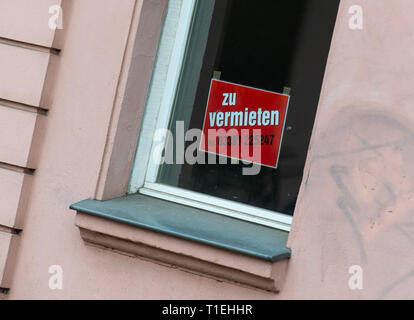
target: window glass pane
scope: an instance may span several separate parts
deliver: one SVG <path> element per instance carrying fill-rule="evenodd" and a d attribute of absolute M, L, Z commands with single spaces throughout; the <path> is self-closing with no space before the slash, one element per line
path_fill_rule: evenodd
<path fill-rule="evenodd" d="M 221 80 L 275 92 L 282 92 L 285 86 L 291 88 L 291 96 L 284 135 L 281 148 L 278 168 L 262 167 L 259 174 L 251 176 L 243 175 L 243 164 L 233 165 L 229 159 L 227 165 L 219 164 L 165 164 L 161 166 L 157 181 L 163 184 L 174 186 L 287 214 L 292 215 L 298 194 L 317 107 L 334 25 L 340 0 L 293 0 L 287 1 L 265 0 L 202 0 L 197 2 L 183 68 L 170 122 L 170 129 L 174 135 L 174 145 L 177 137 L 177 121 L 183 121 L 185 131 L 194 128 L 201 129 L 203 125 L 211 81 L 215 71 L 221 71 Z M 187 147 L 193 142 L 187 142 Z"/>

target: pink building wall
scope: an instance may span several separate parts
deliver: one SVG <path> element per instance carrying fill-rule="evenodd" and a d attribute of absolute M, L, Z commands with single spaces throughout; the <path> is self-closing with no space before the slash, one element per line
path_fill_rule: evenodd
<path fill-rule="evenodd" d="M 259 299 L 326 298 L 354 299 L 367 298 L 414 298 L 414 217 L 412 213 L 414 206 L 414 114 L 412 108 L 414 101 L 414 26 L 412 22 L 414 3 L 410 0 L 342 0 L 334 35 L 304 177 L 288 244 L 292 251 L 282 291 L 277 294 L 218 281 L 145 260 L 85 245 L 75 224 L 75 212 L 68 209 L 69 205 L 83 199 L 117 196 L 123 182 L 114 182 L 117 188 L 103 187 L 102 181 L 117 180 L 109 175 L 117 139 L 136 132 L 138 127 L 114 136 L 114 118 L 122 118 L 120 108 L 130 63 L 136 27 L 152 21 L 141 16 L 165 5 L 165 1 L 149 0 L 63 0 L 64 29 L 54 32 L 47 27 L 49 5 L 61 3 L 56 0 L 36 0 L 37 5 L 23 8 L 26 0 L 0 0 L 0 71 L 0 140 L 0 260 L 1 286 L 10 288 L 9 294 L 1 297 L 8 299 Z M 151 43 L 158 35 L 141 35 L 148 45 L 140 54 L 149 60 L 140 76 L 134 79 L 140 89 L 138 98 L 144 100 L 151 73 Z M 349 7 L 358 3 L 364 10 L 364 30 L 350 30 L 348 23 L 350 18 Z M 350 275 L 347 270 L 355 264 L 363 267 L 364 290 L 351 290 L 348 285 Z M 63 270 L 63 290 L 50 290 L 48 268 L 59 264 Z M 23 28 L 15 22 L 21 12 L 26 16 L 25 24 L 34 28 Z M 14 229 L 23 229 L 19 235 L 12 235 Z M 52 49 L 62 49 L 57 56 Z M 124 161 L 132 165 L 133 157 Z"/>

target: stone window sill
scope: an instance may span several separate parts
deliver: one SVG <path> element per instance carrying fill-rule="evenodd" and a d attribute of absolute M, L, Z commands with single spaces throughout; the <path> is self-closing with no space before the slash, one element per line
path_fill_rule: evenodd
<path fill-rule="evenodd" d="M 112 249 L 124 254 L 140 257 L 219 280 L 278 293 L 281 289 L 291 252 L 286 246 L 288 233 L 251 223 L 141 195 L 132 195 L 107 201 L 85 200 L 71 206 L 77 213 L 76 223 L 84 241 L 88 244 Z"/>

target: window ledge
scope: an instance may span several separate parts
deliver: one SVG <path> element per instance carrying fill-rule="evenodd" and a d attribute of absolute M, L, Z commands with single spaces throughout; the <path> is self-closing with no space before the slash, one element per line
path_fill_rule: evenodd
<path fill-rule="evenodd" d="M 78 212 L 76 224 L 80 229 L 81 235 L 86 243 L 113 249 L 121 253 L 141 257 L 217 279 L 275 292 L 280 291 L 291 250 L 285 247 L 289 233 L 205 211 L 141 195 L 132 195 L 108 201 L 84 200 L 70 207 Z"/>

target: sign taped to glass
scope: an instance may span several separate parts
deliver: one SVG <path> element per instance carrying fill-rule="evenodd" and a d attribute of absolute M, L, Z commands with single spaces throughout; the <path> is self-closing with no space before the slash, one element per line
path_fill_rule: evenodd
<path fill-rule="evenodd" d="M 203 128 L 203 134 L 199 150 L 219 155 L 274 168 L 277 168 L 287 114 L 290 96 L 282 94 L 236 84 L 224 81 L 212 79 Z"/>

